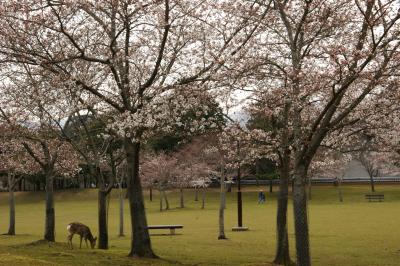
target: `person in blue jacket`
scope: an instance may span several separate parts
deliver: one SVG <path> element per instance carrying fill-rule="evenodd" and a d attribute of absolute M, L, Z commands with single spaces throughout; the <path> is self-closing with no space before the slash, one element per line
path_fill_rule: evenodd
<path fill-rule="evenodd" d="M 258 194 L 258 204 L 261 204 L 265 202 L 265 195 L 263 191 L 261 189 Z"/>

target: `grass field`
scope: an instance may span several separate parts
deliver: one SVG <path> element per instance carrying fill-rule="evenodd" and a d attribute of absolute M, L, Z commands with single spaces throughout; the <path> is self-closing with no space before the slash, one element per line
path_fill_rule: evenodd
<path fill-rule="evenodd" d="M 257 187 L 247 187 L 244 196 L 244 223 L 251 230 L 246 232 L 230 232 L 231 227 L 236 225 L 236 193 L 228 193 L 226 216 L 226 230 L 228 240 L 217 240 L 218 224 L 218 190 L 207 192 L 206 210 L 200 210 L 200 202 L 193 201 L 194 193 L 190 190 L 186 191 L 186 209 L 178 209 L 178 193 L 168 193 L 172 210 L 159 212 L 158 197 L 152 202 L 146 202 L 149 224 L 184 224 L 184 230 L 178 230 L 181 234 L 173 236 L 165 235 L 152 235 L 152 246 L 162 260 L 143 260 L 127 258 L 130 242 L 130 231 L 127 208 L 125 220 L 126 237 L 117 237 L 118 213 L 116 193 L 111 196 L 109 222 L 110 249 L 106 251 L 101 250 L 81 249 L 68 250 L 66 246 L 66 225 L 72 221 L 79 221 L 89 225 L 97 235 L 97 207 L 96 190 L 65 191 L 56 193 L 56 244 L 50 246 L 46 243 L 34 242 L 42 238 L 44 226 L 44 193 L 17 193 L 17 236 L 0 235 L 0 265 L 228 265 L 271 265 L 275 249 L 275 236 L 276 194 L 267 194 L 267 203 L 262 205 L 257 204 Z M 369 186 L 344 186 L 344 202 L 339 203 L 337 193 L 333 186 L 321 186 L 313 188 L 313 196 L 309 206 L 311 250 L 313 265 L 352 265 L 377 265 L 381 266 L 400 265 L 400 185 L 377 185 L 377 191 L 385 193 L 385 202 L 373 203 L 364 201 L 364 194 L 369 192 Z M 7 193 L 0 193 L 0 231 L 6 232 L 8 227 L 8 216 Z M 294 258 L 294 242 L 292 209 L 290 205 L 289 218 L 289 231 L 292 257 Z M 77 248 L 78 240 L 77 236 L 74 243 Z"/>

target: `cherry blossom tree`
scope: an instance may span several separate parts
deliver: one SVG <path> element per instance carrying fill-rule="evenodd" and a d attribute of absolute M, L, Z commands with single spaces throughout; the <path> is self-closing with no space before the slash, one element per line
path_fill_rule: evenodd
<path fill-rule="evenodd" d="M 177 165 L 177 160 L 173 156 L 163 153 L 158 154 L 149 154 L 142 164 L 140 168 L 144 183 L 148 186 L 152 186 L 156 183 L 160 194 L 160 211 L 164 210 L 163 209 L 163 202 L 165 202 L 167 211 L 170 208 L 168 199 L 165 190 L 171 185 L 170 183 L 174 179 L 176 175 Z"/>
<path fill-rule="evenodd" d="M 4 74 L 1 88 L 0 117 L 13 131 L 31 159 L 40 167 L 40 172 L 44 175 L 46 182 L 46 206 L 44 239 L 48 241 L 55 241 L 55 216 L 53 190 L 54 188 L 54 177 L 57 175 L 66 175 L 77 172 L 78 167 L 78 157 L 69 144 L 61 138 L 53 121 L 48 115 L 48 111 L 52 109 L 53 115 L 57 117 L 60 122 L 63 112 L 54 107 L 54 103 L 57 102 L 57 94 L 53 92 L 47 82 L 41 80 L 37 83 L 28 65 L 22 65 L 21 68 L 12 69 Z M 20 75 L 11 75 L 21 69 Z M 46 94 L 48 97 L 41 97 Z"/>
<path fill-rule="evenodd" d="M 197 179 L 196 179 L 191 182 L 192 186 L 196 188 L 196 189 L 200 189 L 202 190 L 202 194 L 201 209 L 205 209 L 205 204 L 206 192 L 207 186 L 208 188 L 210 184 L 210 180 L 208 176 L 202 176 Z M 202 169 L 204 168 L 200 168 L 198 170 Z"/>
<path fill-rule="evenodd" d="M 49 78 L 52 90 L 47 91 L 46 101 L 53 100 L 61 95 L 78 95 L 81 102 L 96 101 L 95 107 L 115 113 L 106 124 L 114 136 L 122 139 L 126 156 L 132 231 L 131 256 L 154 257 L 148 232 L 139 171 L 141 144 L 159 129 L 169 132 L 176 125 L 189 132 L 204 129 L 204 124 L 216 125 L 213 119 L 200 120 L 208 111 L 204 104 L 209 97 L 221 97 L 218 90 L 253 92 L 250 98 L 260 104 L 252 106 L 272 125 L 272 129 L 253 131 L 265 148 L 264 156 L 268 156 L 280 166 L 281 191 L 278 204 L 278 247 L 275 262 L 290 264 L 286 225 L 287 199 L 287 182 L 293 174 L 297 264 L 310 265 L 306 188 L 307 174 L 314 157 L 324 140 L 342 128 L 354 123 L 359 117 L 354 115 L 362 102 L 372 95 L 397 90 L 400 9 L 395 0 L 341 1 L 303 0 L 239 1 L 186 1 L 152 0 L 135 2 L 123 1 L 52 1 L 31 0 L 25 1 L 10 0 L 0 6 L 0 61 L 5 68 L 24 73 L 38 73 Z M 190 124 L 182 124 L 182 117 L 195 108 L 197 112 Z M 234 152 L 241 155 L 241 140 Z"/>
<path fill-rule="evenodd" d="M 185 206 L 184 193 L 184 189 L 190 186 L 190 182 L 191 182 L 193 176 L 191 167 L 187 164 L 178 164 L 177 167 L 177 172 L 175 177 L 172 181 L 172 183 L 174 187 L 179 189 L 180 197 L 179 204 L 180 208 L 184 208 Z"/>
<path fill-rule="evenodd" d="M 323 177 L 327 178 L 329 177 L 334 178 L 335 185 L 338 189 L 338 193 L 340 202 L 344 201 L 341 189 L 341 183 L 345 170 L 349 163 L 353 158 L 352 153 L 343 153 L 338 150 L 334 149 L 334 150 L 324 147 L 320 147 L 316 155 L 310 165 L 308 176 L 309 188 L 308 198 L 311 199 L 311 179 L 314 177 Z"/>
<path fill-rule="evenodd" d="M 172 185 L 180 190 L 180 206 L 184 208 L 184 199 L 183 188 L 194 187 L 195 191 L 195 202 L 198 198 L 198 189 L 202 187 L 197 185 L 201 183 L 199 180 L 208 180 L 208 177 L 215 171 L 215 164 L 211 158 L 211 161 L 207 153 L 207 147 L 214 135 L 215 128 L 200 136 L 193 136 L 173 154 L 177 161 L 176 173 L 175 177 L 172 181 Z"/>
<path fill-rule="evenodd" d="M 399 168 L 400 154 L 399 150 L 400 144 L 398 130 L 400 124 L 398 120 L 400 108 L 399 102 L 400 96 L 398 90 L 391 90 L 378 93 L 368 99 L 367 103 L 358 111 L 362 112 L 362 119 L 354 126 L 355 136 L 358 140 L 358 151 L 354 152 L 368 173 L 370 179 L 371 191 L 375 192 L 374 177 L 399 173 Z"/>
<path fill-rule="evenodd" d="M 228 170 L 235 171 L 236 180 L 238 189 L 237 194 L 238 222 L 238 227 L 243 227 L 241 184 L 241 176 L 243 172 L 243 166 L 247 164 L 252 163 L 259 158 L 260 154 L 256 146 L 254 141 L 260 139 L 260 131 L 255 130 L 251 132 L 246 128 L 237 123 L 232 123 L 224 128 L 218 137 L 218 143 L 213 147 L 221 154 L 221 165 L 224 169 L 224 172 Z M 224 207 L 221 204 L 220 208 Z"/>
<path fill-rule="evenodd" d="M 266 23 L 263 34 L 259 38 L 259 49 L 253 51 L 253 64 L 247 71 L 258 69 L 257 75 L 249 76 L 247 88 L 254 88 L 253 98 L 259 102 L 260 111 L 269 121 L 278 123 L 279 127 L 273 139 L 281 151 L 282 161 L 292 170 L 294 181 L 294 199 L 297 265 L 311 265 L 309 249 L 306 185 L 308 169 L 321 144 L 328 135 L 333 133 L 339 128 L 352 123 L 351 114 L 365 99 L 377 92 L 394 90 L 395 79 L 391 78 L 397 72 L 399 44 L 399 8 L 395 1 L 315 1 L 297 0 L 295 1 L 274 1 L 274 11 L 269 14 L 275 23 Z M 275 261 L 287 260 L 278 255 Z M 283 253 L 278 250 L 279 254 L 288 254 L 287 250 Z"/>
<path fill-rule="evenodd" d="M 142 139 L 148 137 L 154 127 L 169 129 L 171 123 L 180 124 L 177 113 L 182 113 L 195 104 L 200 107 L 207 81 L 214 80 L 225 64 L 234 62 L 241 57 L 240 51 L 245 47 L 260 25 L 259 20 L 250 19 L 256 13 L 265 18 L 269 7 L 252 1 L 239 1 L 233 5 L 230 1 L 140 1 L 136 2 L 124 1 L 51 1 L 31 0 L 23 3 L 13 0 L 2 5 L 0 11 L 1 37 L 1 61 L 13 64 L 26 63 L 42 71 L 55 74 L 59 84 L 65 83 L 71 86 L 76 86 L 84 100 L 88 94 L 94 96 L 101 101 L 102 105 L 112 109 L 118 113 L 109 126 L 124 139 L 129 185 L 128 191 L 131 211 L 132 235 L 131 256 L 154 257 L 148 232 L 139 173 L 139 156 Z M 90 69 L 90 75 L 85 71 L 81 69 Z M 202 123 L 197 122 L 197 126 L 202 128 Z"/>
<path fill-rule="evenodd" d="M 379 140 L 387 136 L 374 137 L 370 135 L 365 135 L 365 133 L 368 134 L 368 132 L 364 132 L 361 137 L 362 137 L 362 145 L 357 155 L 359 160 L 364 167 L 368 174 L 370 179 L 371 192 L 375 192 L 375 183 L 374 179 L 380 175 L 390 172 L 395 172 L 399 169 L 396 165 L 400 158 L 399 154 L 392 150 L 392 147 L 384 142 L 380 142 Z M 387 144 L 383 147 L 382 144 Z"/>
<path fill-rule="evenodd" d="M 16 210 L 14 193 L 17 183 L 24 178 L 25 174 L 40 172 L 38 167 L 29 156 L 19 140 L 15 134 L 16 132 L 6 125 L 1 124 L 0 129 L 1 134 L 0 139 L 0 169 L 7 173 L 7 180 L 9 195 L 9 228 L 7 234 L 10 235 L 15 235 L 15 208 Z"/>
<path fill-rule="evenodd" d="M 220 175 L 219 181 L 220 183 L 220 201 L 219 210 L 218 223 L 219 227 L 218 238 L 219 240 L 223 239 L 227 239 L 225 232 L 225 218 L 224 214 L 226 206 L 226 182 L 230 182 L 229 181 L 226 174 L 227 171 L 226 166 L 226 157 L 222 147 L 223 146 L 217 145 L 221 143 L 220 142 L 212 143 L 204 149 L 205 156 L 208 162 L 212 162 L 215 164 L 217 161 L 217 165 L 213 167 L 216 173 Z"/>
<path fill-rule="evenodd" d="M 54 190 L 54 177 L 57 175 L 68 175 L 77 172 L 78 166 L 78 161 L 76 155 L 70 146 L 66 143 L 57 139 L 49 139 L 48 132 L 42 132 L 37 129 L 35 130 L 23 128 L 20 126 L 13 125 L 13 133 L 22 136 L 18 140 L 21 146 L 30 158 L 27 161 L 31 160 L 35 166 L 25 168 L 26 166 L 26 162 L 22 167 L 27 171 L 31 171 L 36 166 L 45 177 L 46 183 L 46 198 L 45 202 L 46 206 L 44 240 L 55 242 L 55 214 L 53 190 Z M 16 182 L 10 178 L 9 183 L 9 191 L 13 192 Z M 19 128 L 20 131 L 15 131 L 15 128 Z M 18 152 L 13 155 L 18 157 Z M 16 168 L 10 168 L 11 171 Z M 11 199 L 13 199 L 13 195 L 11 195 Z M 11 175 L 15 173 L 10 172 Z M 10 204 L 14 204 L 12 201 Z"/>
<path fill-rule="evenodd" d="M 107 118 L 106 114 L 101 115 L 90 105 L 87 110 L 79 110 L 70 115 L 65 125 L 58 124 L 62 135 L 80 155 L 83 161 L 89 170 L 89 174 L 93 179 L 97 181 L 98 189 L 98 199 L 99 203 L 98 218 L 99 230 L 98 249 L 108 249 L 108 228 L 107 223 L 108 219 L 107 200 L 115 183 L 117 175 L 117 169 L 124 159 L 123 153 L 120 146 L 122 146 L 120 139 L 110 135 L 103 120 Z M 83 115 L 83 111 L 88 111 Z M 105 174 L 105 170 L 110 174 Z"/>

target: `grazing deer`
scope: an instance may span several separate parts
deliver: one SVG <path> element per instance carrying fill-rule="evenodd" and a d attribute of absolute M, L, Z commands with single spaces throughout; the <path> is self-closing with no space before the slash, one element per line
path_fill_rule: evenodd
<path fill-rule="evenodd" d="M 81 249 L 82 242 L 82 238 L 84 238 L 87 248 L 88 246 L 87 240 L 89 240 L 91 245 L 92 250 L 95 247 L 96 243 L 97 237 L 93 237 L 93 236 L 88 226 L 78 222 L 73 222 L 69 224 L 68 223 L 67 230 L 69 234 L 68 237 L 68 246 L 70 246 L 73 250 L 72 239 L 74 235 L 74 234 L 78 234 L 80 237 L 80 247 Z"/>

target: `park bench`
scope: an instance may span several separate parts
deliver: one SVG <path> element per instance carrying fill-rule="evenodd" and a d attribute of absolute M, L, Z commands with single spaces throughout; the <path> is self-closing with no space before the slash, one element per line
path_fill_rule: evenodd
<path fill-rule="evenodd" d="M 175 229 L 178 229 L 183 228 L 183 225 L 151 225 L 146 228 L 151 229 L 170 229 L 170 234 L 173 235 L 175 234 Z"/>
<path fill-rule="evenodd" d="M 384 200 L 384 194 L 367 194 L 364 196 L 366 197 L 364 198 L 369 200 L 369 202 L 374 201 L 378 201 L 380 202 Z"/>

